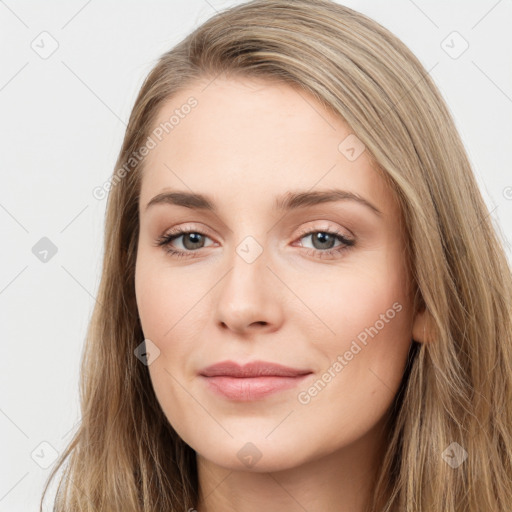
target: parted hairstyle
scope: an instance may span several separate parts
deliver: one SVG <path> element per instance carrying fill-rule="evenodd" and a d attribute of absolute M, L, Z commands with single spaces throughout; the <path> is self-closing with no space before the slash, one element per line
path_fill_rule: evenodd
<path fill-rule="evenodd" d="M 429 73 L 407 47 L 387 29 L 366 16 L 330 0 L 255 0 L 226 9 L 211 17 L 160 58 L 146 78 L 135 101 L 115 168 L 111 181 L 105 221 L 103 265 L 97 300 L 88 329 L 81 362 L 80 381 L 81 423 L 55 465 L 41 497 L 41 507 L 50 482 L 62 466 L 54 512 L 183 512 L 198 505 L 196 453 L 173 430 L 157 401 L 146 366 L 133 354 L 144 338 L 136 306 L 134 277 L 139 230 L 139 195 L 144 158 L 134 164 L 133 157 L 145 143 L 164 102 L 196 81 L 220 76 L 258 78 L 290 85 L 310 94 L 326 108 L 338 115 L 364 144 L 374 166 L 386 177 L 399 200 L 407 237 L 406 249 L 415 291 L 415 308 L 427 308 L 429 321 L 426 343 L 414 341 L 400 390 L 395 397 L 389 439 L 368 510 L 374 512 L 510 512 L 512 508 L 512 280 L 510 264 L 476 182 L 466 151 L 447 107 Z M 442 454 L 454 441 L 464 449 L 468 458 L 456 468 L 447 463 Z"/>

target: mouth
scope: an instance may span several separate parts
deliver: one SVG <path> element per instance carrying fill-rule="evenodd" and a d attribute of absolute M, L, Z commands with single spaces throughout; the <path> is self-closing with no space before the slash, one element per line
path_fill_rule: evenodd
<path fill-rule="evenodd" d="M 199 377 L 204 381 L 210 391 L 230 400 L 247 402 L 262 399 L 272 394 L 284 391 L 296 387 L 309 375 L 314 373 L 310 370 L 293 368 L 270 362 L 256 361 L 243 365 L 228 360 L 208 367 L 199 372 Z"/>

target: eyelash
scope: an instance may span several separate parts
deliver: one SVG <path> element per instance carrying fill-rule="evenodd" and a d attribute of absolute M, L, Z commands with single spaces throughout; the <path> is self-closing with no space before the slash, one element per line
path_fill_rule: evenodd
<path fill-rule="evenodd" d="M 198 257 L 193 254 L 199 252 L 199 249 L 186 251 L 173 249 L 170 243 L 181 236 L 192 233 L 201 235 L 209 238 L 207 235 L 197 230 L 186 229 L 179 227 L 172 231 L 159 237 L 156 241 L 155 245 L 159 247 L 163 247 L 165 251 L 173 257 L 178 258 L 191 258 Z M 343 234 L 337 231 L 323 230 L 305 230 L 299 234 L 299 239 L 317 233 L 323 233 L 335 236 L 343 244 L 335 248 L 324 250 L 306 248 L 308 255 L 315 255 L 315 253 L 321 253 L 317 257 L 321 259 L 335 256 L 351 249 L 355 244 L 355 240 L 346 238 Z"/>

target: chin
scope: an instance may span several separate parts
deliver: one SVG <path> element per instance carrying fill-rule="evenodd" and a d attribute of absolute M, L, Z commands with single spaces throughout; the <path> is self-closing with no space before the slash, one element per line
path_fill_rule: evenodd
<path fill-rule="evenodd" d="M 307 459 L 307 455 L 298 452 L 297 447 L 300 443 L 291 443 L 292 446 L 283 446 L 280 441 L 275 441 L 265 440 L 259 441 L 253 437 L 253 441 L 249 440 L 251 436 L 247 436 L 245 441 L 233 439 L 226 443 L 221 443 L 217 442 L 213 451 L 210 443 L 204 451 L 199 446 L 195 451 L 199 456 L 216 465 L 232 471 L 244 471 L 257 473 L 272 472 L 286 470 L 299 465 Z"/>

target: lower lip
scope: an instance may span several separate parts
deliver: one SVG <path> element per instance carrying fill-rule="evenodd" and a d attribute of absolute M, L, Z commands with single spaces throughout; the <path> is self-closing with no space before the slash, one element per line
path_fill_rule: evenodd
<path fill-rule="evenodd" d="M 260 399 L 277 392 L 293 388 L 303 381 L 309 374 L 293 377 L 268 376 L 247 378 L 240 378 L 225 376 L 219 376 L 211 377 L 201 376 L 206 382 L 210 390 L 217 394 L 232 400 L 243 401 L 251 401 Z"/>

